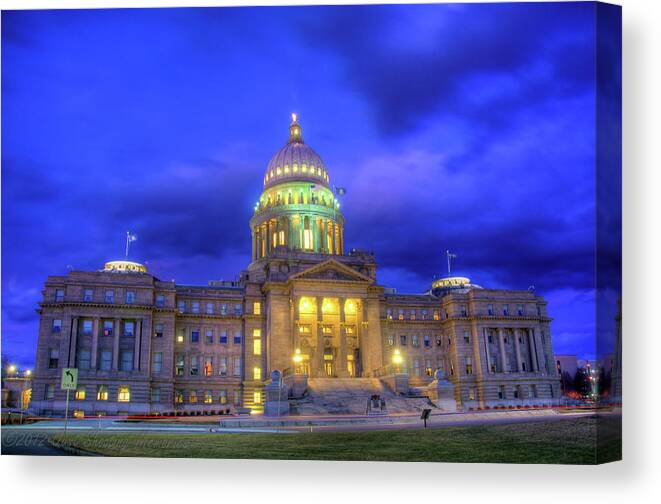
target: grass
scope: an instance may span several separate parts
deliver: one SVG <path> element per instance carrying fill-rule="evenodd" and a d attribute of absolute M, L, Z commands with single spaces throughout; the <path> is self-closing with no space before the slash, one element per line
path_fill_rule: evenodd
<path fill-rule="evenodd" d="M 150 433 L 69 433 L 66 439 L 60 434 L 52 436 L 51 441 L 56 446 L 66 446 L 107 456 L 142 457 L 298 459 L 328 460 L 513 463 L 590 464 L 621 459 L 621 450 L 619 420 L 601 418 L 597 435 L 597 418 L 582 417 L 561 420 L 499 425 L 488 425 L 419 430 L 396 430 L 283 434 L 201 434 L 193 435 Z M 598 459 L 595 447 L 598 440 L 600 448 Z"/>

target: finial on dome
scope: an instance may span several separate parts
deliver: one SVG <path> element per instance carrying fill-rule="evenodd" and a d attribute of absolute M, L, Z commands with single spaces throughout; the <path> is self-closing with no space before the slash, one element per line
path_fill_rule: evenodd
<path fill-rule="evenodd" d="M 301 135 L 301 128 L 297 121 L 297 116 L 296 112 L 291 114 L 292 122 L 289 129 L 290 131 L 289 143 L 304 143 Z"/>

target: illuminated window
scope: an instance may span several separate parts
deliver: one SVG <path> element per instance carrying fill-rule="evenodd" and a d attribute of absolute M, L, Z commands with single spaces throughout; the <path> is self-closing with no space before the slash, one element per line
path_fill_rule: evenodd
<path fill-rule="evenodd" d="M 174 399 L 175 404 L 180 404 L 184 402 L 184 394 L 182 390 L 175 390 Z"/>
<path fill-rule="evenodd" d="M 74 396 L 76 400 L 85 400 L 86 396 L 86 387 L 83 385 L 78 385 Z"/>
<path fill-rule="evenodd" d="M 159 338 L 163 337 L 164 329 L 164 325 L 159 323 L 160 324 L 155 324 L 154 335 L 155 337 Z"/>
<path fill-rule="evenodd" d="M 412 346 L 415 347 L 419 347 L 419 339 L 418 335 L 412 335 Z"/>
<path fill-rule="evenodd" d="M 155 352 L 152 357 L 152 371 L 155 373 L 160 373 L 162 369 L 162 366 L 163 356 L 162 352 Z"/>
<path fill-rule="evenodd" d="M 196 403 L 198 402 L 197 391 L 193 390 L 192 390 L 190 391 L 189 392 L 189 403 Z"/>
<path fill-rule="evenodd" d="M 260 337 L 256 337 L 253 341 L 253 354 L 256 355 L 261 355 L 262 348 L 261 345 L 261 339 Z"/>
<path fill-rule="evenodd" d="M 220 357 L 219 366 L 219 373 L 222 377 L 227 375 L 227 357 L 223 356 L 224 357 Z"/>
<path fill-rule="evenodd" d="M 204 402 L 205 404 L 209 404 L 213 403 L 213 395 L 211 390 L 206 390 L 205 393 L 204 398 Z"/>
<path fill-rule="evenodd" d="M 439 320 L 439 312 L 438 310 L 434 310 L 433 313 L 433 319 L 435 320 Z"/>
<path fill-rule="evenodd" d="M 61 331 L 62 324 L 62 320 L 58 319 L 54 319 L 52 325 L 52 332 L 55 333 L 60 333 Z"/>
<path fill-rule="evenodd" d="M 84 290 L 83 301 L 86 302 L 91 302 L 93 299 L 93 290 L 91 289 L 86 289 Z"/>
<path fill-rule="evenodd" d="M 296 164 L 294 164 L 293 167 L 293 172 L 296 173 L 298 172 L 298 168 Z"/>
<path fill-rule="evenodd" d="M 213 374 L 213 361 L 212 357 L 205 357 L 204 362 L 204 375 L 207 376 L 212 376 Z"/>
<path fill-rule="evenodd" d="M 241 376 L 242 369 L 241 362 L 241 358 L 239 357 L 235 357 L 234 360 L 233 364 L 233 368 L 234 376 Z"/>
<path fill-rule="evenodd" d="M 219 403 L 222 404 L 226 404 L 227 402 L 227 391 L 225 390 L 220 390 L 219 395 Z"/>
<path fill-rule="evenodd" d="M 253 305 L 253 314 L 258 315 L 262 314 L 261 313 L 261 303 L 259 302 L 254 302 Z"/>
<path fill-rule="evenodd" d="M 119 386 L 118 389 L 118 402 L 129 402 L 130 400 L 130 387 L 128 386 Z"/>
<path fill-rule="evenodd" d="M 107 401 L 108 399 L 108 385 L 97 385 L 96 388 L 96 400 L 99 401 Z"/>
<path fill-rule="evenodd" d="M 476 388 L 474 387 L 470 387 L 468 393 L 468 399 L 471 400 L 475 400 L 476 396 Z"/>
<path fill-rule="evenodd" d="M 307 250 L 312 249 L 312 233 L 310 227 L 309 217 L 306 216 L 304 219 L 303 238 L 303 248 Z"/>
<path fill-rule="evenodd" d="M 254 367 L 253 370 L 253 379 L 256 380 L 261 380 L 261 368 L 259 367 Z"/>
<path fill-rule="evenodd" d="M 351 335 L 355 334 L 355 326 L 346 326 L 345 331 L 347 335 Z"/>
<path fill-rule="evenodd" d="M 183 343 L 185 338 L 184 335 L 184 330 L 183 328 L 179 328 L 178 330 L 177 328 L 177 335 L 176 339 L 177 343 Z"/>
<path fill-rule="evenodd" d="M 195 376 L 199 375 L 199 360 L 197 356 L 191 356 L 190 361 L 190 374 L 191 376 Z"/>
<path fill-rule="evenodd" d="M 410 320 L 416 320 L 416 310 L 411 310 L 410 313 Z"/>
<path fill-rule="evenodd" d="M 300 325 L 299 328 L 299 333 L 302 334 L 310 334 L 311 330 L 310 326 L 308 325 Z"/>
<path fill-rule="evenodd" d="M 387 341 L 389 346 L 393 346 L 395 342 L 395 338 L 394 335 L 390 335 L 387 337 Z"/>
<path fill-rule="evenodd" d="M 392 320 L 393 316 L 392 310 L 391 308 L 387 308 L 386 313 L 386 317 L 388 320 Z"/>
<path fill-rule="evenodd" d="M 404 309 L 398 309 L 398 319 L 400 320 L 404 320 Z"/>
<path fill-rule="evenodd" d="M 333 332 L 333 326 L 331 325 L 324 325 L 322 328 L 322 333 L 325 334 L 332 334 Z"/>
<path fill-rule="evenodd" d="M 261 404 L 262 400 L 261 397 L 261 391 L 254 391 L 253 396 L 253 402 L 256 404 Z"/>
<path fill-rule="evenodd" d="M 103 336 L 112 336 L 113 334 L 113 321 L 109 320 L 105 320 L 103 323 Z"/>
<path fill-rule="evenodd" d="M 289 166 L 287 165 L 285 165 L 284 169 L 284 173 L 287 174 L 289 174 Z"/>
<path fill-rule="evenodd" d="M 473 373 L 472 357 L 465 357 L 465 371 L 467 375 L 472 375 Z"/>

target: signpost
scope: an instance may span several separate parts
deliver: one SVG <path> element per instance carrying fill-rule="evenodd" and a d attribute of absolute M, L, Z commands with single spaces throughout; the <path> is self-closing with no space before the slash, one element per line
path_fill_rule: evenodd
<path fill-rule="evenodd" d="M 421 416 L 421 420 L 422 418 L 424 422 L 424 428 L 428 427 L 427 426 L 427 419 L 429 418 L 431 411 L 431 409 L 423 409 Z"/>
<path fill-rule="evenodd" d="M 61 390 L 66 390 L 65 422 L 64 423 L 64 434 L 66 437 L 68 417 L 69 395 L 71 390 L 76 390 L 77 386 L 78 376 L 78 368 L 64 368 L 62 371 L 61 386 Z"/>

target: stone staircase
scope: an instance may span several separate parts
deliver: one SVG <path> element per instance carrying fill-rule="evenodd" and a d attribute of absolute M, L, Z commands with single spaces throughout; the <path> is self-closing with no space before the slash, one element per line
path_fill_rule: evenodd
<path fill-rule="evenodd" d="M 264 387 L 262 382 L 244 382 L 243 393 L 244 400 L 243 401 L 243 406 L 249 408 L 256 413 L 264 413 L 264 402 L 265 398 L 264 391 Z M 255 403 L 255 392 L 259 392 L 260 399 L 259 403 Z"/>
<path fill-rule="evenodd" d="M 303 399 L 295 400 L 290 400 L 290 413 L 294 415 L 317 415 L 350 414 L 364 415 L 366 411 L 367 400 L 375 394 L 385 399 L 387 410 L 389 414 L 421 412 L 423 409 L 432 407 L 427 399 L 421 398 L 412 398 L 396 395 L 377 378 L 310 378 L 308 382 L 307 394 Z"/>

